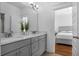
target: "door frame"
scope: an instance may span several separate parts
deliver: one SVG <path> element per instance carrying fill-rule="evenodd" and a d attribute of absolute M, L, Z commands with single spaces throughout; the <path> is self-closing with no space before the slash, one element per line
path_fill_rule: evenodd
<path fill-rule="evenodd" d="M 69 3 L 71 4 L 65 4 L 65 2 L 63 6 L 63 4 L 59 5 L 57 6 L 59 7 L 56 7 L 53 9 L 54 13 L 54 23 L 55 21 L 55 11 L 61 9 L 65 8 L 72 7 L 73 10 L 73 2 Z M 55 22 L 54 24 L 54 32 L 55 30 Z M 54 45 L 55 45 L 54 48 L 56 46 L 56 42 Z M 72 44 L 72 48 L 73 50 L 73 46 Z M 72 54 L 73 56 L 73 52 L 72 50 Z M 73 11 L 72 12 L 73 14 Z M 72 20 L 73 20 L 73 19 L 72 18 Z M 56 40 L 56 37 L 55 38 Z"/>

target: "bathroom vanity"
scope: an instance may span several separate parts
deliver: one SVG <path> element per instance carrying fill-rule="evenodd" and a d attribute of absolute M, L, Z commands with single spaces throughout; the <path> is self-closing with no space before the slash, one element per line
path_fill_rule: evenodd
<path fill-rule="evenodd" d="M 39 56 L 43 54 L 46 50 L 46 44 L 47 34 L 45 33 L 36 33 L 38 34 L 25 35 L 14 37 L 6 38 L 2 38 L 0 44 L 0 55 L 3 56 Z"/>

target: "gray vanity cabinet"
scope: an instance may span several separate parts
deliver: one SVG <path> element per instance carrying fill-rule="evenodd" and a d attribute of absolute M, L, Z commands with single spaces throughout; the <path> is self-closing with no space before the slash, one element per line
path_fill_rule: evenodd
<path fill-rule="evenodd" d="M 12 51 L 7 54 L 4 55 L 6 56 L 30 56 L 31 55 L 30 50 L 30 46 L 26 46 L 24 47 L 23 47 L 19 49 Z"/>
<path fill-rule="evenodd" d="M 36 43 L 35 41 L 32 45 L 32 57 L 39 49 L 39 45 L 38 40 Z"/>
<path fill-rule="evenodd" d="M 22 56 L 30 56 L 31 54 L 30 46 L 25 46 L 24 48 L 23 46 L 20 50 L 19 48 L 19 55 Z"/>
<path fill-rule="evenodd" d="M 42 35 L 37 37 L 36 38 L 34 42 L 33 40 L 32 49 L 32 56 L 38 56 L 42 55 L 45 51 L 46 47 L 46 35 Z M 34 51 L 35 51 L 35 52 L 34 53 Z"/>
<path fill-rule="evenodd" d="M 20 55 L 25 56 L 30 55 L 30 39 L 24 39 L 26 40 L 22 40 L 8 44 L 4 45 L 1 46 L 1 55 L 4 56 L 22 56 Z"/>
<path fill-rule="evenodd" d="M 46 49 L 45 45 L 45 41 L 46 43 L 45 38 L 44 38 L 40 40 L 39 41 L 39 50 L 41 55 L 44 51 L 45 53 L 45 47 Z"/>
<path fill-rule="evenodd" d="M 2 45 L 1 46 L 1 55 L 4 56 L 39 56 L 43 54 L 45 52 L 46 48 L 46 39 L 47 39 L 45 34 L 43 35 L 42 35 L 30 38 L 21 40 L 14 42 Z"/>
<path fill-rule="evenodd" d="M 16 50 L 14 51 L 13 51 L 7 54 L 3 55 L 4 56 L 19 56 L 19 53 L 18 52 L 20 51 Z"/>
<path fill-rule="evenodd" d="M 30 52 L 32 52 L 32 56 L 37 52 L 39 48 L 38 37 L 39 36 L 31 38 L 31 47 L 32 51 Z"/>

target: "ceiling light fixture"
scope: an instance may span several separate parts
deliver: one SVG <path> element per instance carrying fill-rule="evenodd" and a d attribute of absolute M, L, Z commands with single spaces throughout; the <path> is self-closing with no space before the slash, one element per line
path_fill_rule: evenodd
<path fill-rule="evenodd" d="M 33 2 L 29 2 L 29 3 L 34 10 L 37 10 L 39 6 L 37 5 Z"/>

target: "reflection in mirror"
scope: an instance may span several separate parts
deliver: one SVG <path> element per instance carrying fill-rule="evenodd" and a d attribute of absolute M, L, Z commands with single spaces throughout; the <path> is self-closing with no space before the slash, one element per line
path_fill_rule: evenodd
<path fill-rule="evenodd" d="M 4 14 L 2 13 L 0 13 L 0 33 L 4 33 Z"/>

